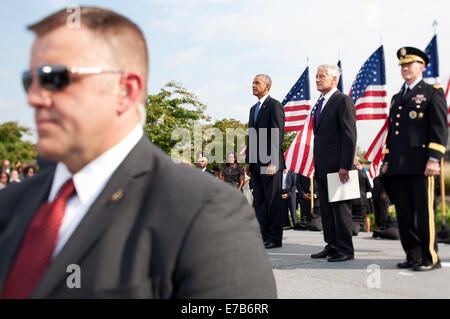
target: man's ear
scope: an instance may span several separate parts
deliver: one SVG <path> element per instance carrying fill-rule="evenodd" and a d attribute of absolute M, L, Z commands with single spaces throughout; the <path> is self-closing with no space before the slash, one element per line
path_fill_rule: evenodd
<path fill-rule="evenodd" d="M 141 95 L 143 88 L 143 83 L 142 76 L 133 72 L 129 72 L 121 77 L 120 84 L 120 88 L 121 86 L 119 97 L 118 96 L 120 106 L 118 110 L 119 114 L 126 112 L 131 107 L 139 103 L 139 99 Z"/>

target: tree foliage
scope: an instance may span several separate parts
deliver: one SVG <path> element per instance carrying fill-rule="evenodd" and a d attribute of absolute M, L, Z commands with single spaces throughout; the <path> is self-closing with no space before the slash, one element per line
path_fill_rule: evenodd
<path fill-rule="evenodd" d="M 171 150 L 180 140 L 172 140 L 172 134 L 175 129 L 180 128 L 188 129 L 191 132 L 193 132 L 195 122 L 203 120 L 207 121 L 210 119 L 205 115 L 206 105 L 201 102 L 194 93 L 189 92 L 177 82 L 171 81 L 165 85 L 158 94 L 152 95 L 148 95 L 146 106 L 146 118 L 145 131 L 149 138 L 166 153 L 170 154 Z"/>
<path fill-rule="evenodd" d="M 31 129 L 27 127 L 21 126 L 16 122 L 7 122 L 0 125 L 0 160 L 7 159 L 12 163 L 19 161 L 25 162 L 29 162 L 36 159 L 37 153 L 35 146 L 31 142 L 27 141 L 23 141 L 22 138 L 25 135 L 31 135 Z"/>

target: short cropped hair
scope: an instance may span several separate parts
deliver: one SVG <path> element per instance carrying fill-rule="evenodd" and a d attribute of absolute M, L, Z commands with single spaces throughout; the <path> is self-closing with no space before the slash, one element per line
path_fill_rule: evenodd
<path fill-rule="evenodd" d="M 259 74 L 254 77 L 259 77 L 264 78 L 262 79 L 266 82 L 265 83 L 269 85 L 269 89 L 272 85 L 272 81 L 270 77 L 268 75 L 264 74 Z"/>
<path fill-rule="evenodd" d="M 88 7 L 84 6 L 80 8 L 80 18 L 81 28 L 85 28 L 99 34 L 110 47 L 114 57 L 122 67 L 127 67 L 134 66 L 143 78 L 143 94 L 141 97 L 141 102 L 145 102 L 149 68 L 148 50 L 145 38 L 141 30 L 137 25 L 127 18 L 119 14 L 107 9 L 95 7 Z M 27 29 L 35 33 L 38 38 L 56 29 L 67 25 L 67 21 L 71 13 L 66 12 L 65 8 L 54 13 L 40 21 L 27 27 Z"/>
<path fill-rule="evenodd" d="M 322 70 L 320 69 L 325 69 L 329 77 L 336 77 L 338 80 L 341 74 L 340 69 L 337 65 L 329 64 L 318 65 L 317 71 Z"/>

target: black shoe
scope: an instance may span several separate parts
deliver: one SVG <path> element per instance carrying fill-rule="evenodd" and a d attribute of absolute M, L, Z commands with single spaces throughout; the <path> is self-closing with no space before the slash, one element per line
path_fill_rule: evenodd
<path fill-rule="evenodd" d="M 328 262 L 339 262 L 348 260 L 352 260 L 354 259 L 354 255 L 350 255 L 338 254 L 332 257 L 328 258 Z"/>
<path fill-rule="evenodd" d="M 265 248 L 267 249 L 278 248 L 282 246 L 281 242 L 280 244 L 278 244 L 271 242 L 266 242 L 265 244 Z"/>
<path fill-rule="evenodd" d="M 321 258 L 332 257 L 336 256 L 336 252 L 332 250 L 328 249 L 324 249 L 324 250 L 318 253 L 314 254 L 311 255 L 311 258 L 318 259 L 316 258 Z"/>
<path fill-rule="evenodd" d="M 398 263 L 397 266 L 397 268 L 402 269 L 414 268 L 416 266 L 420 264 L 420 262 L 418 261 L 407 261 L 403 263 Z"/>
<path fill-rule="evenodd" d="M 429 271 L 435 269 L 441 268 L 441 265 L 439 260 L 436 264 L 427 263 L 425 264 L 418 264 L 413 267 L 413 270 L 416 271 Z"/>

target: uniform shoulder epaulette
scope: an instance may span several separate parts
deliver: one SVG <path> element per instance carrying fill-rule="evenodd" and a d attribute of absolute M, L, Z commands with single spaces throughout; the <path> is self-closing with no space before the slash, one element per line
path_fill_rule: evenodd
<path fill-rule="evenodd" d="M 439 84 L 435 84 L 434 86 L 433 84 L 433 88 L 437 89 L 441 89 L 442 87 L 443 86 Z"/>

